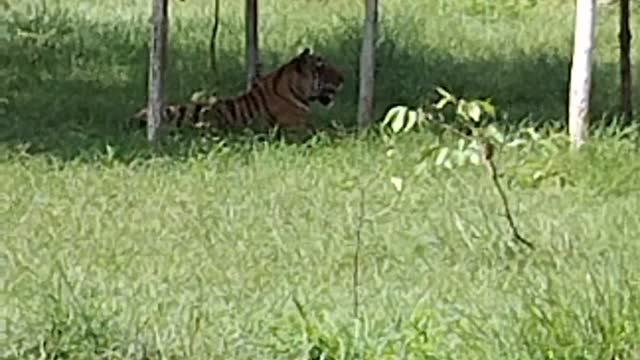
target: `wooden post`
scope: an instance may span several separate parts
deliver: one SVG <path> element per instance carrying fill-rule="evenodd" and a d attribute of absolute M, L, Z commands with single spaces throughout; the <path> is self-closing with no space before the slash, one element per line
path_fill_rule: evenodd
<path fill-rule="evenodd" d="M 214 0 L 214 20 L 210 36 L 210 40 L 209 44 L 210 66 L 212 71 L 213 79 L 214 83 L 218 81 L 217 52 L 216 49 L 216 43 L 219 26 L 219 20 L 220 0 Z"/>
<path fill-rule="evenodd" d="M 358 112 L 357 119 L 359 127 L 365 127 L 372 121 L 373 117 L 374 94 L 375 76 L 375 42 L 377 35 L 378 7 L 378 0 L 366 0 L 366 4 L 363 39 L 360 58 L 359 85 L 359 89 Z"/>
<path fill-rule="evenodd" d="M 164 79 L 167 57 L 167 45 L 168 23 L 167 10 L 168 0 L 152 0 L 152 29 L 149 70 L 148 91 L 148 104 L 150 111 L 148 111 L 147 132 L 148 141 L 153 143 L 157 141 L 159 125 L 163 116 L 164 98 Z"/>
<path fill-rule="evenodd" d="M 596 0 L 576 0 L 576 9 L 573 58 L 571 70 L 568 118 L 569 116 L 569 131 L 573 147 L 578 148 L 584 144 L 587 136 L 592 72 L 592 60 L 594 44 L 595 23 L 596 11 Z"/>
<path fill-rule="evenodd" d="M 620 6 L 619 42 L 620 44 L 620 66 L 621 88 L 621 97 L 623 113 L 627 121 L 631 120 L 633 115 L 632 104 L 632 81 L 630 51 L 631 34 L 629 22 L 630 22 L 629 0 L 619 0 Z"/>
<path fill-rule="evenodd" d="M 247 90 L 251 87 L 260 76 L 259 48 L 258 27 L 258 9 L 257 0 L 246 0 L 245 27 L 246 31 L 245 32 L 246 37 L 245 40 L 246 62 L 247 70 Z"/>

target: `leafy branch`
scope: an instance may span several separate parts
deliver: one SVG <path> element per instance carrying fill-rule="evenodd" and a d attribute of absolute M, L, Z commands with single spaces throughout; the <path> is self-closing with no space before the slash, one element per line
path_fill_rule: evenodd
<path fill-rule="evenodd" d="M 389 144 L 393 144 L 393 137 L 399 134 L 408 132 L 416 128 L 421 128 L 432 125 L 446 132 L 453 133 L 458 137 L 457 148 L 452 148 L 440 144 L 430 145 L 426 151 L 427 156 L 436 151 L 435 164 L 449 169 L 453 168 L 452 158 L 459 167 L 468 162 L 478 165 L 483 161 L 495 188 L 499 195 L 511 230 L 515 240 L 531 249 L 535 248 L 533 244 L 524 238 L 517 229 L 514 218 L 510 210 L 507 196 L 500 183 L 496 165 L 493 159 L 494 149 L 494 142 L 505 144 L 506 136 L 487 120 L 494 120 L 496 116 L 496 110 L 489 100 L 473 99 L 475 100 L 459 99 L 442 88 L 435 89 L 441 97 L 434 105 L 436 112 L 428 112 L 421 108 L 411 109 L 406 106 L 397 106 L 390 109 L 387 113 L 381 125 L 383 131 Z M 448 105 L 453 105 L 455 117 L 453 124 L 448 124 L 443 121 L 445 117 L 443 113 Z M 401 184 L 401 179 L 394 176 L 391 180 L 396 188 Z M 515 146 L 522 144 L 523 139 L 518 139 L 508 144 Z M 425 167 L 426 158 L 418 164 L 421 168 Z M 386 129 L 390 129 L 391 134 L 386 133 Z"/>

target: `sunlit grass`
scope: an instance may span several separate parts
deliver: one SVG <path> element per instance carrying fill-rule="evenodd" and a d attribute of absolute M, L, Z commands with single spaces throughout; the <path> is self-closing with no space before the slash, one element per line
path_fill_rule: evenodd
<path fill-rule="evenodd" d="M 167 140 L 160 152 L 148 149 L 142 133 L 129 134 L 121 122 L 145 101 L 149 2 L 114 0 L 46 2 L 16 2 L 0 16 L 8 30 L 0 39 L 0 75 L 0 149 L 0 357 L 8 359 L 287 359 L 318 358 L 323 350 L 336 359 L 630 359 L 638 350 L 640 323 L 639 277 L 638 162 L 634 144 L 601 130 L 581 153 L 536 149 L 528 153 L 500 152 L 497 157 L 521 233 L 537 246 L 531 253 L 511 242 L 499 199 L 482 166 L 450 170 L 428 166 L 425 173 L 413 174 L 423 145 L 435 141 L 431 135 L 413 134 L 398 139 L 396 157 L 387 157 L 385 144 L 376 136 L 292 144 L 274 141 L 221 144 L 191 140 Z M 433 86 L 442 85 L 461 97 L 489 96 L 514 122 L 526 116 L 537 122 L 562 122 L 573 14 L 570 4 L 548 0 L 533 8 L 496 6 L 470 1 L 384 1 L 377 87 L 377 116 L 395 103 L 417 104 L 433 97 Z M 265 65 L 271 69 L 307 44 L 324 53 L 347 73 L 347 84 L 334 109 L 317 111 L 317 121 L 354 122 L 361 3 L 332 0 L 261 3 L 261 32 Z M 171 3 L 171 65 L 168 79 L 170 98 L 185 99 L 195 90 L 215 88 L 220 93 L 234 93 L 244 88 L 242 2 L 224 3 L 219 47 L 222 78 L 211 77 L 207 51 L 213 4 L 209 1 L 189 0 Z M 606 9 L 600 18 L 594 111 L 598 116 L 617 108 L 616 13 Z M 560 174 L 537 187 L 523 186 L 516 177 L 523 163 L 542 160 Z M 356 231 L 363 218 L 359 309 L 360 319 L 354 319 L 352 278 Z M 394 175 L 406 179 L 400 195 L 389 180 Z M 359 213 L 364 188 L 364 214 Z"/>

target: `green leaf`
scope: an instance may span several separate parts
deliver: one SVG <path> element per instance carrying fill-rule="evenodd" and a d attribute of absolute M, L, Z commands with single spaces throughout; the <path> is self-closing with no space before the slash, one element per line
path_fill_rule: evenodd
<path fill-rule="evenodd" d="M 480 163 L 480 157 L 478 153 L 474 151 L 468 155 L 468 159 L 471 163 L 475 165 L 479 165 Z"/>
<path fill-rule="evenodd" d="M 408 111 L 407 116 L 408 114 L 407 123 L 404 129 L 404 132 L 407 132 L 411 130 L 415 125 L 418 121 L 418 112 L 413 110 L 412 111 Z"/>
<path fill-rule="evenodd" d="M 106 145 L 106 158 L 107 162 L 111 163 L 114 159 L 115 154 L 115 150 L 111 145 L 107 144 Z"/>
<path fill-rule="evenodd" d="M 435 108 L 439 110 L 441 110 L 449 101 L 449 100 L 445 98 L 441 98 L 435 105 Z"/>
<path fill-rule="evenodd" d="M 449 148 L 445 147 L 443 147 L 439 152 L 436 158 L 435 163 L 438 166 L 442 166 L 447 159 L 447 157 L 449 154 Z"/>
<path fill-rule="evenodd" d="M 203 100 L 206 99 L 207 96 L 205 91 L 197 91 L 193 92 L 190 98 L 190 101 L 193 102 L 198 102 Z"/>
<path fill-rule="evenodd" d="M 390 180 L 397 192 L 401 192 L 403 188 L 403 179 L 399 177 L 395 176 L 392 176 Z"/>
<path fill-rule="evenodd" d="M 544 171 L 538 170 L 533 173 L 532 178 L 535 181 L 537 181 L 546 177 L 547 175 Z"/>
<path fill-rule="evenodd" d="M 404 125 L 404 119 L 407 111 L 406 107 L 402 109 L 401 109 L 396 117 L 395 116 L 391 123 L 391 128 L 394 133 L 396 133 L 400 132 L 400 131 Z"/>
<path fill-rule="evenodd" d="M 468 103 L 468 107 L 466 111 L 468 115 L 473 121 L 477 123 L 480 122 L 482 111 L 481 106 L 475 101 Z"/>
<path fill-rule="evenodd" d="M 448 99 L 452 99 L 455 100 L 455 97 L 450 93 L 443 88 L 441 87 L 436 87 L 436 91 L 443 97 Z"/>
<path fill-rule="evenodd" d="M 421 160 L 425 160 L 429 157 L 437 150 L 441 148 L 441 146 L 438 139 L 436 142 L 423 149 L 422 150 L 421 156 Z"/>
<path fill-rule="evenodd" d="M 460 99 L 458 102 L 456 110 L 457 115 L 462 117 L 464 120 L 468 120 L 469 118 L 467 108 L 467 101 L 463 99 Z"/>
<path fill-rule="evenodd" d="M 386 156 L 389 157 L 390 157 L 394 156 L 397 152 L 397 150 L 392 148 L 386 151 Z"/>
<path fill-rule="evenodd" d="M 521 138 L 518 138 L 505 144 L 505 146 L 510 147 L 517 147 L 525 145 L 529 142 Z"/>
<path fill-rule="evenodd" d="M 533 127 L 529 127 L 523 130 L 523 131 L 530 136 L 533 141 L 537 142 L 541 137 L 541 136 Z"/>
<path fill-rule="evenodd" d="M 491 124 L 486 127 L 485 132 L 486 136 L 487 136 L 495 140 L 499 143 L 501 144 L 505 142 L 505 138 L 504 134 L 500 132 L 496 126 L 492 124 Z"/>
<path fill-rule="evenodd" d="M 425 161 L 421 161 L 415 166 L 414 171 L 414 175 L 417 175 L 426 172 L 426 171 L 428 167 L 428 163 Z"/>
<path fill-rule="evenodd" d="M 441 109 L 450 102 L 454 103 L 458 100 L 451 94 L 442 88 L 440 87 L 436 87 L 436 91 L 439 93 L 442 98 L 436 103 L 435 107 L 440 110 Z"/>
<path fill-rule="evenodd" d="M 480 106 L 481 106 L 483 111 L 491 116 L 495 118 L 496 114 L 496 110 L 494 106 L 490 103 L 490 99 L 486 99 L 488 100 L 479 100 L 477 101 Z"/>
<path fill-rule="evenodd" d="M 389 123 L 397 113 L 399 111 L 404 107 L 402 106 L 395 106 L 390 109 L 387 112 L 381 124 L 383 127 L 389 124 Z"/>
<path fill-rule="evenodd" d="M 455 156 L 456 164 L 459 166 L 463 166 L 465 163 L 468 157 L 467 151 L 459 150 L 455 152 Z"/>
<path fill-rule="evenodd" d="M 390 109 L 387 113 L 381 125 L 384 127 L 390 124 L 391 128 L 394 133 L 398 133 L 402 128 L 404 124 L 404 118 L 408 110 L 408 106 L 399 105 Z"/>

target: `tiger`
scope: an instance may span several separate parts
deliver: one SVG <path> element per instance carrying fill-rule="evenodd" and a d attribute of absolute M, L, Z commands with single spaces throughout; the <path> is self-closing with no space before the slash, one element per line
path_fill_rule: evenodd
<path fill-rule="evenodd" d="M 343 88 L 344 76 L 340 70 L 321 55 L 311 53 L 311 49 L 307 47 L 283 65 L 257 79 L 248 90 L 236 96 L 218 98 L 214 97 L 177 104 L 167 104 L 164 108 L 161 124 L 177 128 L 186 127 L 216 131 L 230 131 L 246 129 L 261 130 L 277 128 L 284 129 L 301 129 L 316 130 L 309 119 L 311 102 L 317 102 L 329 109 L 334 105 L 336 94 Z M 146 127 L 148 106 L 135 113 L 132 118 L 141 127 Z"/>

